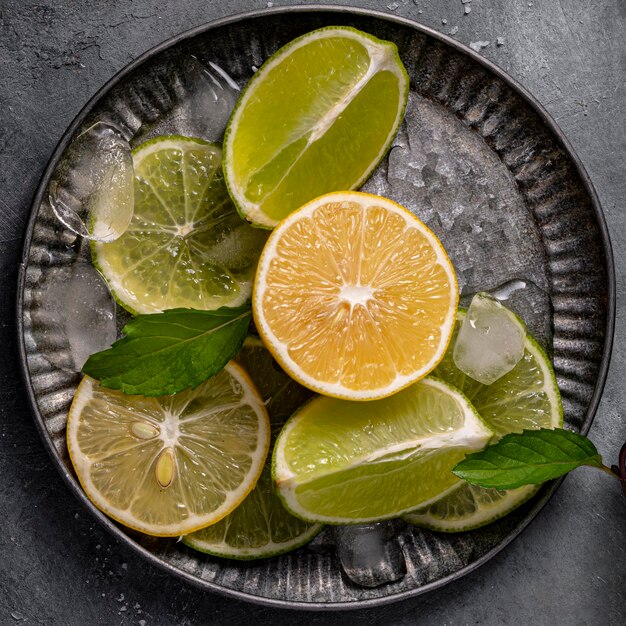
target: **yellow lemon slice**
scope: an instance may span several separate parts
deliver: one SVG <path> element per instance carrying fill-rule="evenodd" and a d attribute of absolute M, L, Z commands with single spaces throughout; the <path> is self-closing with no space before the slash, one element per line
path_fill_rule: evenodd
<path fill-rule="evenodd" d="M 216 522 L 231 512 L 251 491 L 259 477 L 269 448 L 270 436 L 269 420 L 261 398 L 244 370 L 231 362 L 219 374 L 192 390 L 158 398 L 128 395 L 101 387 L 93 378 L 85 377 L 79 386 L 70 409 L 67 427 L 67 440 L 70 457 L 84 491 L 91 501 L 106 514 L 125 525 L 145 533 L 158 536 L 179 536 Z"/>
<path fill-rule="evenodd" d="M 253 292 L 253 307 L 255 323 L 266 345 L 283 368 L 300 383 L 324 395 L 353 400 L 372 400 L 390 395 L 427 375 L 443 358 L 454 327 L 458 297 L 458 289 L 453 267 L 439 240 L 424 224 L 407 210 L 389 199 L 358 192 L 337 192 L 317 198 L 289 215 L 271 234 L 260 259 Z"/>

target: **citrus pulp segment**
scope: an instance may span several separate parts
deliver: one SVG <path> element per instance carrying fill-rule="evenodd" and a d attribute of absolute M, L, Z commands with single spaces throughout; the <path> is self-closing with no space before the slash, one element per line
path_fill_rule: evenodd
<path fill-rule="evenodd" d="M 465 397 L 448 384 L 433 378 L 426 378 L 392 396 L 364 404 L 320 396 L 315 398 L 298 410 L 281 431 L 273 453 L 273 475 L 279 493 L 290 512 L 304 519 L 334 524 L 362 523 L 395 517 L 439 497 L 455 487 L 459 480 L 450 469 L 468 453 L 483 448 L 493 435 Z"/>
<path fill-rule="evenodd" d="M 259 262 L 253 293 L 253 308 L 255 324 L 265 343 L 286 372 L 308 388 L 326 395 L 353 400 L 371 400 L 392 394 L 428 374 L 443 357 L 453 329 L 458 299 L 457 283 L 453 267 L 437 237 L 418 219 L 401 206 L 388 199 L 358 192 L 339 192 L 320 197 L 289 215 L 270 235 Z"/>
<path fill-rule="evenodd" d="M 274 492 L 271 474 L 271 463 L 268 459 L 255 488 L 235 510 L 217 523 L 183 537 L 183 542 L 195 549 L 218 556 L 236 559 L 250 559 L 270 557 L 290 551 L 306 543 L 321 530 L 321 525 L 308 523 L 291 515 L 284 507 L 280 499 Z M 287 376 L 277 365 L 259 339 L 249 336 L 236 359 L 251 376 L 266 404 L 274 439 L 286 420 L 301 404 L 311 397 L 312 393 Z"/>
<path fill-rule="evenodd" d="M 181 136 L 165 136 L 148 141 L 133 150 L 134 173 L 134 214 L 127 231 L 112 243 L 92 242 L 92 255 L 94 264 L 104 277 L 118 302 L 132 313 L 152 313 L 174 308 L 192 308 L 210 310 L 225 306 L 239 306 L 249 299 L 256 264 L 266 238 L 264 233 L 249 226 L 238 214 L 226 190 L 221 169 L 221 149 L 219 145 Z"/>
<path fill-rule="evenodd" d="M 145 533 L 158 536 L 178 536 L 216 522 L 233 510 L 250 491 L 258 479 L 268 452 L 270 436 L 269 420 L 261 398 L 243 368 L 231 362 L 218 374 L 196 388 L 172 396 L 154 397 L 131 396 L 101 387 L 94 379 L 85 376 L 79 386 L 70 409 L 67 426 L 67 440 L 70 457 L 80 482 L 88 498 L 106 514 L 125 525 Z"/>
<path fill-rule="evenodd" d="M 271 228 L 292 211 L 319 195 L 341 189 L 355 189 L 364 182 L 388 150 L 402 120 L 409 92 L 409 79 L 394 44 L 349 27 L 327 27 L 309 33 L 291 42 L 276 52 L 254 75 L 241 95 L 229 121 L 224 140 L 224 171 L 230 193 L 242 215 L 255 225 Z"/>
<path fill-rule="evenodd" d="M 563 426 L 563 410 L 559 391 L 552 366 L 546 354 L 529 334 L 525 338 L 523 357 L 511 371 L 490 385 L 484 385 L 472 379 L 456 367 L 453 357 L 454 346 L 459 327 L 466 314 L 465 310 L 459 310 L 457 323 L 449 349 L 434 374 L 461 389 L 495 434 L 494 441 L 511 432 L 521 432 L 526 429 L 557 428 Z M 452 532 L 468 530 L 485 525 L 505 515 L 525 502 L 538 490 L 538 486 L 532 485 L 506 491 L 482 488 L 462 482 L 456 490 L 425 509 L 408 514 L 405 518 L 412 523 L 443 532 Z"/>

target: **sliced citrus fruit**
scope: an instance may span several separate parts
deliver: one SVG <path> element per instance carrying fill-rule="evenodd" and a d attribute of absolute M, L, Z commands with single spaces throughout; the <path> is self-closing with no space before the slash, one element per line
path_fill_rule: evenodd
<path fill-rule="evenodd" d="M 149 141 L 132 150 L 135 176 L 134 201 L 134 214 L 127 231 L 112 243 L 92 242 L 92 253 L 94 264 L 104 277 L 120 305 L 133 313 L 150 313 L 181 307 L 209 310 L 225 306 L 239 306 L 249 299 L 256 264 L 267 235 L 249 226 L 238 214 L 227 192 L 222 175 L 220 146 L 197 139 L 175 136 L 166 136 Z"/>
<path fill-rule="evenodd" d="M 229 513 L 246 497 L 258 479 L 268 451 L 270 436 L 269 420 L 261 398 L 244 370 L 231 362 L 219 374 L 192 390 L 157 398 L 128 395 L 101 387 L 93 378 L 85 377 L 77 389 L 68 417 L 67 440 L 70 457 L 80 482 L 88 498 L 106 514 L 125 525 L 151 535 L 162 536 L 178 536 L 216 522 Z"/>
<path fill-rule="evenodd" d="M 290 514 L 274 491 L 271 474 L 271 463 L 268 459 L 255 488 L 235 510 L 217 523 L 183 537 L 183 542 L 193 548 L 217 556 L 243 560 L 269 557 L 285 553 L 306 543 L 322 529 L 321 525 L 308 523 Z M 259 339 L 249 336 L 236 360 L 245 368 L 255 382 L 266 404 L 274 438 L 291 414 L 312 395 L 310 391 L 301 386 L 283 372 Z"/>
<path fill-rule="evenodd" d="M 458 369 L 453 358 L 454 347 L 460 324 L 465 319 L 466 311 L 459 310 L 457 324 L 450 347 L 434 374 L 456 386 L 465 393 L 494 433 L 494 441 L 511 432 L 520 432 L 525 429 L 552 428 L 562 427 L 563 421 L 563 410 L 559 391 L 552 366 L 544 351 L 530 335 L 525 336 L 523 357 L 511 371 L 490 385 L 484 385 L 475 381 Z M 533 485 L 505 491 L 493 489 L 485 489 L 462 482 L 456 490 L 423 510 L 408 514 L 405 519 L 417 525 L 444 532 L 465 531 L 485 525 L 509 513 L 531 497 L 540 487 Z"/>
<path fill-rule="evenodd" d="M 251 79 L 241 96 L 230 118 L 224 141 L 224 171 L 229 190 L 242 215 L 256 225 L 271 228 L 292 211 L 319 195 L 340 189 L 355 189 L 364 182 L 388 150 L 402 120 L 409 92 L 409 79 L 395 45 L 349 27 L 327 27 L 309 33 L 287 44 L 266 61 Z"/>
<path fill-rule="evenodd" d="M 532 497 L 539 490 L 539 485 L 528 485 L 512 490 L 505 491 L 494 489 L 486 489 L 463 482 L 457 489 L 425 508 L 403 516 L 406 521 L 421 527 L 440 532 L 463 532 L 475 529 L 493 522 L 510 513 Z"/>
<path fill-rule="evenodd" d="M 385 198 L 357 192 L 339 192 L 320 197 L 289 215 L 271 234 L 260 259 L 254 286 L 253 307 L 256 326 L 274 357 L 291 376 L 310 389 L 326 395 L 353 400 L 372 400 L 394 393 L 428 374 L 443 357 L 454 326 L 458 296 L 456 277 L 451 263 L 438 239 L 423 223 L 401 206 Z"/>
<path fill-rule="evenodd" d="M 362 523 L 395 517 L 439 497 L 455 487 L 459 480 L 450 470 L 469 452 L 483 448 L 493 435 L 465 397 L 451 386 L 435 378 L 426 378 L 392 396 L 364 404 L 320 396 L 315 398 L 298 410 L 281 431 L 273 452 L 273 474 L 279 493 L 288 509 L 294 514 L 305 519 L 335 524 Z"/>

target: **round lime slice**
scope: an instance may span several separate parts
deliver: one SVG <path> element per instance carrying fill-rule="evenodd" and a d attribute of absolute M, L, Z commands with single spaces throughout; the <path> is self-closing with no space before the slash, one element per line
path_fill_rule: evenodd
<path fill-rule="evenodd" d="M 118 303 L 132 313 L 152 313 L 180 307 L 210 310 L 225 306 L 239 306 L 249 299 L 256 265 L 266 238 L 265 233 L 249 226 L 238 214 L 228 195 L 222 174 L 220 146 L 197 139 L 175 136 L 164 136 L 149 141 L 133 149 L 134 181 L 134 214 L 127 231 L 113 242 L 92 242 L 92 255 L 94 264 L 104 277 Z"/>

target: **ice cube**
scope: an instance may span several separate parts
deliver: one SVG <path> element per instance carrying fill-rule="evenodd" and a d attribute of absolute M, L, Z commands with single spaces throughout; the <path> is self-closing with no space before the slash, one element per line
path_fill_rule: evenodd
<path fill-rule="evenodd" d="M 55 336 L 41 336 L 42 352 L 53 365 L 70 372 L 79 372 L 89 356 L 110 346 L 116 340 L 116 310 L 115 303 L 103 279 L 93 266 L 85 258 L 79 258 L 72 266 L 49 266 L 41 277 L 41 286 L 34 321 L 38 322 L 37 315 L 45 315 L 45 327 L 50 329 L 48 334 Z M 53 343 L 55 349 L 49 349 Z"/>
<path fill-rule="evenodd" d="M 195 56 L 189 56 L 176 68 L 174 80 L 177 85 L 178 100 L 174 102 L 172 107 L 152 122 L 141 127 L 133 140 L 133 145 L 137 145 L 155 137 L 165 135 L 180 135 L 200 138 L 209 141 L 221 141 L 230 115 L 239 96 L 239 87 L 223 68 L 211 61 L 205 63 Z"/>
<path fill-rule="evenodd" d="M 132 218 L 134 209 L 133 166 L 130 145 L 120 130 L 105 122 L 99 121 L 80 133 L 66 149 L 49 185 L 49 202 L 57 218 L 71 231 L 85 238 L 100 241 L 113 241 L 125 232 Z"/>
<path fill-rule="evenodd" d="M 334 528 L 337 551 L 343 571 L 350 580 L 361 587 L 375 587 L 402 579 L 406 573 L 406 564 L 402 550 L 397 539 L 397 530 L 393 521 L 368 525 L 346 526 L 338 526 Z"/>
<path fill-rule="evenodd" d="M 510 311 L 494 298 L 485 293 L 478 293 L 474 297 L 463 321 L 454 348 L 453 357 L 457 367 L 473 379 L 485 385 L 490 385 L 513 369 L 523 356 L 526 331 L 522 322 Z"/>

